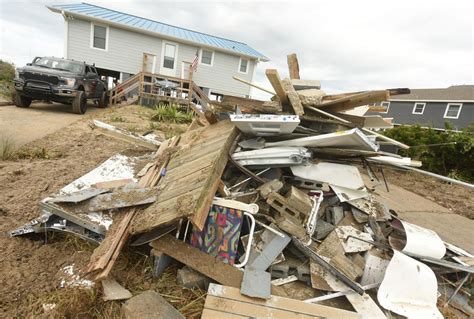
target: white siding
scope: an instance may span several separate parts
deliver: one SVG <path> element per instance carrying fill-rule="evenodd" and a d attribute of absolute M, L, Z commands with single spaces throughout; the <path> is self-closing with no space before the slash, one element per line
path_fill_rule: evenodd
<path fill-rule="evenodd" d="M 143 52 L 156 55 L 156 70 L 158 74 L 161 63 L 162 40 L 156 37 L 109 26 L 108 51 L 90 48 L 91 25 L 89 21 L 75 19 L 68 21 L 68 33 L 67 54 L 68 58 L 91 63 L 96 63 L 96 67 L 134 74 L 142 70 Z M 213 66 L 199 65 L 198 70 L 193 76 L 193 80 L 200 86 L 210 88 L 210 90 L 217 93 L 237 95 L 241 96 L 250 95 L 250 87 L 231 78 L 235 75 L 251 82 L 257 62 L 250 61 L 247 74 L 238 73 L 240 57 L 238 56 L 215 51 L 214 56 Z M 177 59 L 176 76 L 181 78 L 181 61 L 191 62 L 199 47 L 177 42 L 179 45 Z"/>

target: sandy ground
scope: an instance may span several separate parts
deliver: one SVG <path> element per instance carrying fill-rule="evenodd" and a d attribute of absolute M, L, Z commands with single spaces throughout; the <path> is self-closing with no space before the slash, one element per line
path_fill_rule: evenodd
<path fill-rule="evenodd" d="M 185 126 L 149 123 L 150 110 L 135 105 L 115 109 L 95 110 L 78 119 L 77 115 L 46 110 L 47 114 L 37 115 L 50 120 L 57 117 L 64 117 L 63 121 L 72 121 L 64 125 L 58 119 L 57 131 L 48 135 L 33 130 L 33 136 L 41 138 L 23 145 L 21 153 L 31 155 L 11 161 L 0 161 L 0 233 L 20 226 L 39 215 L 37 204 L 43 198 L 56 192 L 65 185 L 94 168 L 109 157 L 119 152 L 144 152 L 144 150 L 102 135 L 90 128 L 89 123 L 92 118 L 97 118 L 117 126 L 141 133 L 153 129 L 162 139 L 185 130 Z M 56 234 L 47 236 L 39 235 L 33 238 L 10 238 L 0 235 L 0 297 L 0 318 L 50 317 L 67 318 L 115 318 L 120 310 L 120 302 L 102 302 L 100 296 L 100 288 L 95 288 L 88 291 L 60 289 L 58 270 L 74 263 L 77 268 L 87 263 L 94 246 L 74 237 Z M 440 214 L 456 218 L 444 218 L 442 223 L 446 232 L 461 227 L 458 214 L 473 218 L 466 210 L 473 209 L 473 200 L 468 191 L 438 182 L 396 172 L 385 172 L 391 182 L 397 185 L 390 194 L 395 207 L 400 213 L 419 214 Z M 112 273 L 117 280 L 134 294 L 149 289 L 155 289 L 164 295 L 166 299 L 187 316 L 198 317 L 205 296 L 203 291 L 186 291 L 175 287 L 175 268 L 169 270 L 159 279 L 152 278 L 150 261 L 145 252 L 129 249 L 122 255 Z M 462 232 L 450 232 L 467 242 L 472 241 L 472 227 L 467 226 L 471 231 L 468 235 Z M 43 305 L 49 303 L 58 305 L 54 311 L 44 310 Z M 21 117 L 26 112 L 40 112 L 34 109 L 21 110 Z M 402 187 L 408 188 L 419 193 L 405 191 Z M 1 113 L 1 119 L 7 113 Z"/>
<path fill-rule="evenodd" d="M 66 105 L 57 103 L 50 104 L 40 103 L 34 103 L 28 108 L 20 108 L 13 105 L 4 106 L 0 107 L 0 137 L 12 139 L 17 148 L 31 141 L 36 140 L 67 126 L 85 116 L 93 116 L 102 110 L 90 104 L 85 115 L 80 115 L 72 113 L 72 109 L 70 105 Z"/>

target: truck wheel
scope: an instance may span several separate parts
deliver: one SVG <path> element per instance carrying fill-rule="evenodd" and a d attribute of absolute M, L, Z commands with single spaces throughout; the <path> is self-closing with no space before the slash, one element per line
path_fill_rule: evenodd
<path fill-rule="evenodd" d="M 79 114 L 83 114 L 86 112 L 87 108 L 87 101 L 86 96 L 84 91 L 78 91 L 78 93 L 74 99 L 72 103 L 72 108 L 74 113 Z"/>
<path fill-rule="evenodd" d="M 13 99 L 16 106 L 19 107 L 26 108 L 30 106 L 32 101 L 32 100 L 30 97 L 24 96 L 16 92 L 14 95 Z"/>
<path fill-rule="evenodd" d="M 107 91 L 103 91 L 101 96 L 98 102 L 98 107 L 101 108 L 106 108 L 108 103 L 108 100 Z"/>

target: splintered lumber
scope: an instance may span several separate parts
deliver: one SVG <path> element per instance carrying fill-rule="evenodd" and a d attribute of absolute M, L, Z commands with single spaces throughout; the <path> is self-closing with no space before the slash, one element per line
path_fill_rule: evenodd
<path fill-rule="evenodd" d="M 290 79 L 300 79 L 299 69 L 299 65 L 296 53 L 292 53 L 292 54 L 287 55 L 287 60 L 289 71 Z"/>
<path fill-rule="evenodd" d="M 323 102 L 317 107 L 332 112 L 339 112 L 349 110 L 359 106 L 388 100 L 390 96 L 389 90 L 380 90 L 378 91 L 370 91 L 353 94 L 336 99 L 329 101 Z"/>
<path fill-rule="evenodd" d="M 233 76 L 233 79 L 240 82 L 244 83 L 250 86 L 258 89 L 265 92 L 270 94 L 275 95 L 275 92 L 272 91 L 262 87 L 258 85 L 245 80 L 236 76 Z"/>
<path fill-rule="evenodd" d="M 129 235 L 128 228 L 133 217 L 138 210 L 137 208 L 133 208 L 124 213 L 119 214 L 107 233 L 105 238 L 97 248 L 96 248 L 91 256 L 90 261 L 85 270 L 86 273 L 96 272 L 98 274 L 94 277 L 98 280 L 106 278 L 110 272 L 124 245 Z M 159 178 L 162 166 L 167 164 L 168 159 L 164 151 L 169 147 L 174 147 L 180 138 L 174 137 L 173 138 L 162 143 L 156 153 L 157 163 L 153 169 L 149 169 L 145 175 L 139 180 L 138 185 L 142 187 L 149 187 L 154 186 Z"/>
<path fill-rule="evenodd" d="M 160 146 L 161 142 L 150 139 L 144 137 L 125 130 L 121 129 L 109 124 L 102 122 L 98 120 L 93 120 L 92 127 L 99 131 L 103 134 L 135 145 L 139 145 L 148 149 L 153 150 L 157 150 L 158 146 Z"/>
<path fill-rule="evenodd" d="M 171 235 L 165 235 L 159 239 L 152 241 L 150 244 L 154 249 L 184 264 L 202 274 L 224 285 L 234 287 L 240 289 L 244 274 L 244 272 L 230 265 L 225 263 L 211 255 L 201 251 L 198 249 L 177 239 Z M 272 295 L 287 296 L 285 290 L 280 287 L 272 285 Z"/>
<path fill-rule="evenodd" d="M 238 269 L 230 265 L 225 263 L 211 255 L 201 251 L 198 249 L 177 239 L 170 235 L 166 235 L 159 239 L 152 241 L 150 244 L 153 248 L 167 255 L 206 276 L 224 285 L 239 288 L 241 284 L 244 273 Z"/>
<path fill-rule="evenodd" d="M 233 96 L 229 95 L 225 95 L 221 102 L 215 102 L 214 105 L 217 111 L 231 112 L 235 112 L 235 108 L 238 107 L 242 113 L 253 113 L 274 114 L 282 111 L 282 107 L 280 101 L 265 101 L 240 97 Z"/>
<path fill-rule="evenodd" d="M 288 103 L 289 101 L 282 83 L 279 76 L 278 71 L 275 69 L 267 69 L 265 73 L 276 93 L 276 95 L 279 99 L 281 103 Z"/>
<path fill-rule="evenodd" d="M 181 149 L 173 155 L 166 168 L 166 172 L 157 185 L 160 192 L 156 202 L 141 212 L 134 218 L 131 229 L 132 234 L 142 233 L 179 219 L 193 215 L 189 220 L 199 229 L 203 228 L 213 199 L 218 188 L 221 176 L 227 163 L 229 150 L 239 132 L 230 121 L 223 121 L 216 124 L 207 126 L 203 128 L 199 128 L 182 135 L 180 145 Z"/>
<path fill-rule="evenodd" d="M 286 318 L 340 318 L 362 318 L 359 314 L 349 311 L 321 305 L 306 303 L 303 301 L 282 297 L 274 296 L 267 300 L 246 297 L 241 294 L 237 288 L 224 286 L 211 283 L 209 287 L 201 319 L 218 318 Z"/>
<path fill-rule="evenodd" d="M 282 82 L 284 90 L 293 109 L 295 114 L 298 115 L 303 115 L 304 113 L 304 109 L 299 96 L 298 94 L 291 83 L 289 79 L 285 78 Z"/>

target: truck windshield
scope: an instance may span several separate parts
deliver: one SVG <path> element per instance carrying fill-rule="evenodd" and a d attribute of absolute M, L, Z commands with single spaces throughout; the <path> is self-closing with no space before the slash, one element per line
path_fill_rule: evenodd
<path fill-rule="evenodd" d="M 83 71 L 83 63 L 70 61 L 59 59 L 47 57 L 43 57 L 34 62 L 34 65 L 42 67 L 50 68 L 55 69 L 72 72 L 75 73 L 82 73 Z"/>

